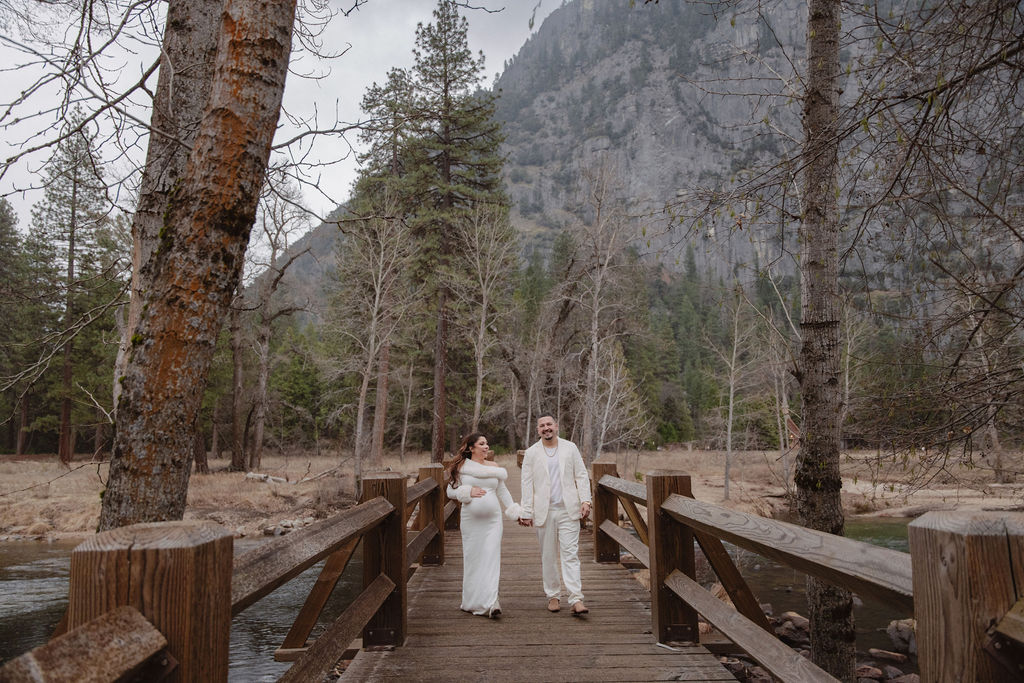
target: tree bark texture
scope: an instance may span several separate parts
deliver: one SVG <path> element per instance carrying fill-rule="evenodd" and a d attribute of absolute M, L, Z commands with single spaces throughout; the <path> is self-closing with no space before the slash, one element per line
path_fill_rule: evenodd
<path fill-rule="evenodd" d="M 131 339 L 138 325 L 143 303 L 143 294 L 149 287 L 153 272 L 145 267 L 157 246 L 169 197 L 176 183 L 185 170 L 191 148 L 208 101 L 213 78 L 224 1 L 200 0 L 176 0 L 169 2 L 156 91 L 154 96 L 146 161 L 139 190 L 139 198 L 132 224 L 132 263 L 131 294 L 127 316 L 115 364 L 113 406 L 117 407 Z"/>
<path fill-rule="evenodd" d="M 280 109 L 290 53 L 296 0 L 228 0 L 225 5 L 210 103 L 203 118 L 188 165 L 168 205 L 158 247 L 151 262 L 153 279 L 150 288 L 143 292 L 144 303 L 138 327 L 133 336 L 116 423 L 116 437 L 99 526 L 101 530 L 140 522 L 182 519 L 192 461 L 193 433 L 219 331 L 238 283 Z"/>
<path fill-rule="evenodd" d="M 800 228 L 801 262 L 801 326 L 800 375 L 803 403 L 801 446 L 796 475 L 798 513 L 803 526 L 840 535 L 844 534 L 844 520 L 840 497 L 839 451 L 841 403 L 840 368 L 840 303 L 838 295 L 838 216 L 836 192 L 838 164 L 839 41 L 840 5 L 838 0 L 810 0 L 808 12 L 806 92 L 803 107 L 804 145 L 803 191 L 804 201 Z M 854 681 L 854 636 L 851 592 L 808 577 L 808 595 L 812 660 L 839 680 Z"/>

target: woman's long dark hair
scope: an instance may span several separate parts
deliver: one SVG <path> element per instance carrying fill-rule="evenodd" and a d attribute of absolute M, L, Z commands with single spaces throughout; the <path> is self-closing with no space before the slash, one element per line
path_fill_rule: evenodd
<path fill-rule="evenodd" d="M 463 438 L 461 442 L 455 457 L 450 460 L 445 466 L 446 478 L 455 487 L 459 487 L 459 480 L 458 476 L 462 466 L 465 461 L 471 458 L 473 445 L 485 434 L 478 432 L 474 432 Z"/>

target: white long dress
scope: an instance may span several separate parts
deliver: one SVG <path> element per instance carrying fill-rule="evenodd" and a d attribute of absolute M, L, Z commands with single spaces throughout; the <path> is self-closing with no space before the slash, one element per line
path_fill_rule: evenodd
<path fill-rule="evenodd" d="M 461 528 L 464 568 L 461 609 L 479 615 L 489 615 L 500 610 L 498 594 L 503 526 L 501 506 L 506 507 L 505 515 L 510 519 L 517 519 L 522 508 L 514 502 L 505 482 L 509 476 L 503 467 L 483 465 L 467 459 L 463 464 L 458 476 L 459 484 L 457 488 L 449 486 L 447 492 L 448 496 L 461 502 Z M 484 497 L 472 498 L 470 493 L 473 486 L 486 490 Z"/>

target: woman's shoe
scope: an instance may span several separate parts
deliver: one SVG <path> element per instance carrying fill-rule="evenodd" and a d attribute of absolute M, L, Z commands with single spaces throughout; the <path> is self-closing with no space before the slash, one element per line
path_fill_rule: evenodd
<path fill-rule="evenodd" d="M 573 604 L 571 611 L 572 616 L 577 617 L 584 615 L 589 613 L 589 609 L 581 602 L 578 602 Z"/>
<path fill-rule="evenodd" d="M 547 608 L 549 612 L 556 612 L 560 611 L 559 599 L 555 597 L 549 599 L 548 603 Z"/>

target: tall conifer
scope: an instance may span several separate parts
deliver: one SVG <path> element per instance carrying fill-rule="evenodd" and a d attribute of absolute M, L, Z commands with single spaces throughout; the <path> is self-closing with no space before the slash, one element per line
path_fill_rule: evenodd
<path fill-rule="evenodd" d="M 478 89 L 484 70 L 483 55 L 474 56 L 468 48 L 468 21 L 458 14 L 456 2 L 440 0 L 433 14 L 433 23 L 417 26 L 414 53 L 413 82 L 415 98 L 409 121 L 414 132 L 410 148 L 411 165 L 407 178 L 408 192 L 419 199 L 411 219 L 420 244 L 419 274 L 429 285 L 431 308 L 435 322 L 432 433 L 432 460 L 438 462 L 443 458 L 446 442 L 447 371 L 449 340 L 450 296 L 441 274 L 450 266 L 455 226 L 475 204 L 505 204 L 500 175 L 503 162 L 498 150 L 503 138 L 499 122 L 495 118 L 495 95 Z"/>

